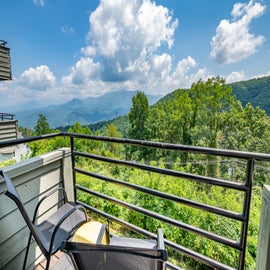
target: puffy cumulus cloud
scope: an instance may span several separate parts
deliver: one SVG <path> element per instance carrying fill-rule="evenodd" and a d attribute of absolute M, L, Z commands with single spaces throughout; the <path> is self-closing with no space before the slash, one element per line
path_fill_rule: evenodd
<path fill-rule="evenodd" d="M 39 91 L 25 84 L 21 84 L 20 79 L 14 77 L 12 81 L 2 82 L 0 89 L 0 95 L 5 97 L 5 99 L 0 99 L 0 107 L 6 112 L 12 112 L 39 106 L 45 106 L 49 104 L 53 104 L 58 102 L 58 103 L 66 101 L 65 96 L 63 96 L 64 91 L 59 91 L 57 86 L 52 87 L 43 91 Z"/>
<path fill-rule="evenodd" d="M 99 79 L 100 69 L 100 65 L 99 63 L 95 63 L 93 59 L 88 57 L 83 57 L 77 62 L 75 67 L 72 67 L 70 75 L 62 77 L 62 81 L 64 84 L 68 84 L 81 85 L 86 86 L 89 81 L 97 80 Z"/>
<path fill-rule="evenodd" d="M 174 31 L 178 24 L 178 20 L 172 21 L 172 15 L 166 7 L 156 5 L 155 3 L 148 0 L 137 0 L 127 1 L 123 0 L 109 1 L 102 0 L 97 8 L 90 16 L 89 20 L 91 27 L 88 36 L 97 50 L 101 55 L 111 57 L 120 51 L 127 51 L 133 58 L 137 58 L 144 50 L 149 51 L 155 51 L 158 46 L 163 42 L 167 43 L 170 48 L 173 43 L 173 39 Z"/>
<path fill-rule="evenodd" d="M 255 53 L 258 47 L 262 45 L 265 39 L 262 35 L 256 36 L 250 33 L 250 25 L 252 20 L 260 16 L 264 13 L 265 8 L 266 7 L 259 3 L 254 3 L 252 0 L 248 3 L 236 3 L 233 7 L 233 9 L 231 13 L 232 17 L 232 21 L 226 20 L 222 20 L 216 30 L 216 35 L 212 39 L 211 44 L 212 48 L 210 56 L 216 63 L 221 64 L 229 64 L 237 62 Z"/>
<path fill-rule="evenodd" d="M 196 61 L 192 57 L 188 56 L 188 57 L 179 61 L 176 68 L 173 68 L 172 57 L 165 53 L 161 55 L 153 55 L 144 66 L 144 75 L 140 75 L 136 76 L 133 80 L 128 82 L 125 86 L 129 89 L 144 89 L 147 93 L 156 94 L 166 94 L 171 91 L 178 88 L 187 88 L 191 86 L 194 81 L 198 81 L 200 79 L 206 79 L 212 76 L 210 75 L 206 68 L 202 69 L 194 70 L 197 65 Z"/>
<path fill-rule="evenodd" d="M 226 77 L 226 83 L 231 83 L 245 80 L 246 78 L 244 71 L 240 71 L 240 72 L 235 71 L 233 72 Z"/>
<path fill-rule="evenodd" d="M 196 66 L 197 64 L 195 60 L 190 56 L 187 56 L 189 57 L 180 61 L 179 62 L 176 69 L 174 76 L 176 77 L 180 77 L 181 79 L 185 79 L 186 74 L 191 68 Z"/>
<path fill-rule="evenodd" d="M 89 95 L 95 95 L 119 89 L 134 90 L 141 89 L 149 93 L 156 94 L 165 94 L 176 88 L 183 87 L 188 87 L 192 84 L 194 79 L 205 79 L 208 75 L 207 70 L 203 69 L 197 70 L 194 74 L 191 70 L 197 66 L 196 61 L 190 56 L 180 61 L 175 67 L 172 57 L 167 53 L 161 53 L 160 49 L 162 45 L 170 49 L 174 41 L 174 32 L 178 25 L 178 20 L 173 18 L 173 14 L 165 7 L 160 5 L 156 5 L 155 2 L 148 0 L 133 0 L 127 1 L 123 0 L 107 1 L 102 0 L 96 10 L 91 13 L 89 17 L 90 28 L 87 37 L 87 46 L 81 49 L 83 56 L 71 70 L 70 74 L 62 78 L 62 82 L 65 84 L 66 89 L 76 89 L 85 95 L 87 90 Z"/>
<path fill-rule="evenodd" d="M 198 64 L 195 60 L 195 59 L 190 56 L 188 56 L 188 57 L 179 61 L 176 68 L 171 77 L 171 78 L 174 83 L 172 84 L 173 88 L 170 89 L 180 88 L 178 87 L 185 88 L 189 88 L 192 84 L 193 83 L 201 79 L 206 79 L 213 76 L 208 72 L 206 68 L 201 68 L 195 71 L 196 72 L 191 72 L 194 68 L 198 66 Z"/>
<path fill-rule="evenodd" d="M 150 57 L 153 53 L 157 51 L 161 44 L 166 44 L 170 48 L 173 43 L 173 37 L 175 29 L 178 24 L 178 20 L 173 20 L 171 12 L 165 7 L 156 5 L 155 3 L 148 0 L 134 0 L 130 1 L 120 0 L 114 1 L 101 1 L 99 7 L 89 16 L 90 28 L 88 35 L 89 46 L 82 50 L 88 55 L 99 54 L 102 58 L 102 71 L 101 75 L 103 81 L 125 81 L 132 76 L 136 76 L 134 68 L 145 65 L 145 59 Z"/>
<path fill-rule="evenodd" d="M 46 65 L 42 65 L 35 68 L 30 67 L 30 68 L 22 73 L 18 81 L 19 84 L 23 86 L 37 90 L 45 91 L 47 89 L 55 85 L 56 81 L 56 79 L 52 72 L 50 70 Z"/>

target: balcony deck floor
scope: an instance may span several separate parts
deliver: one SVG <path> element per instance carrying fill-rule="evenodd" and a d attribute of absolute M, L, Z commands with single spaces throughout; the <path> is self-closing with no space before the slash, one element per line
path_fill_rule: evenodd
<path fill-rule="evenodd" d="M 51 270 L 73 270 L 75 269 L 73 265 L 71 260 L 68 255 L 59 251 L 51 258 L 50 269 Z M 44 259 L 43 261 L 36 266 L 33 270 L 44 270 L 46 265 L 46 260 Z"/>

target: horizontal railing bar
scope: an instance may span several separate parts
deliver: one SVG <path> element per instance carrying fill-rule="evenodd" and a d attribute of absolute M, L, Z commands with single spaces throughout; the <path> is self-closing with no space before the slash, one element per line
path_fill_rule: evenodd
<path fill-rule="evenodd" d="M 184 270 L 182 268 L 178 267 L 167 261 L 166 264 L 166 268 L 164 269 L 177 270 Z"/>
<path fill-rule="evenodd" d="M 125 221 L 120 219 L 105 212 L 101 210 L 100 210 L 78 200 L 77 203 L 82 205 L 87 209 L 90 211 L 95 212 L 95 213 L 100 215 L 111 221 L 115 222 L 135 232 L 143 235 L 150 238 L 155 239 L 156 237 L 156 235 L 150 232 Z"/>
<path fill-rule="evenodd" d="M 131 204 L 109 196 L 89 189 L 76 184 L 76 188 L 89 194 L 91 194 L 98 197 L 115 203 L 121 206 L 134 210 L 143 214 L 165 222 L 169 224 L 173 225 L 182 229 L 196 234 L 207 238 L 225 245 L 232 247 L 236 249 L 241 250 L 242 248 L 238 242 L 216 234 L 195 227 L 184 223 L 154 212 L 148 210 Z"/>
<path fill-rule="evenodd" d="M 122 138 L 116 138 L 103 136 L 99 136 L 83 134 L 70 133 L 66 132 L 62 132 L 62 135 L 71 137 L 76 138 L 81 138 L 95 140 L 99 141 L 119 143 L 124 144 L 137 145 L 145 147 L 150 147 L 163 149 L 170 150 L 182 151 L 192 153 L 197 153 L 211 155 L 221 156 L 235 158 L 244 159 L 248 160 L 249 159 L 253 159 L 265 161 L 270 161 L 270 156 L 269 154 L 249 152 L 233 150 L 221 149 L 212 148 L 195 146 L 184 145 L 180 144 L 176 144 L 157 142 L 149 141 L 137 140 Z"/>
<path fill-rule="evenodd" d="M 60 132 L 58 133 L 48 134 L 37 136 L 26 138 L 17 139 L 6 141 L 0 141 L 0 148 L 3 147 L 5 147 L 15 145 L 27 143 L 40 140 L 53 138 L 55 137 L 62 136 L 62 133 Z"/>
<path fill-rule="evenodd" d="M 214 178 L 191 174 L 163 168 L 160 168 L 148 165 L 127 161 L 122 160 L 118 160 L 111 158 L 92 154 L 79 152 L 75 151 L 73 152 L 74 156 L 78 156 L 82 157 L 89 158 L 105 162 L 121 165 L 129 167 L 138 168 L 144 170 L 176 177 L 180 178 L 184 178 L 189 180 L 202 182 L 207 184 L 212 185 L 229 188 L 241 191 L 245 191 L 245 193 L 248 189 L 248 188 L 245 184 L 241 183 L 227 181 Z"/>
<path fill-rule="evenodd" d="M 187 256 L 203 263 L 214 268 L 214 269 L 223 270 L 234 270 L 236 269 L 229 266 L 222 263 L 216 261 L 195 251 L 185 247 L 181 245 L 176 244 L 176 243 L 165 239 L 164 241 L 166 245 L 167 246 Z"/>
<path fill-rule="evenodd" d="M 189 249 L 170 241 L 165 238 L 164 241 L 166 245 L 181 253 L 208 265 L 209 266 L 215 267 L 216 269 L 229 270 L 236 270 L 233 268 L 218 262 L 208 257 Z M 80 201 L 77 201 L 77 203 L 83 206 L 88 210 L 100 215 L 106 218 L 107 219 L 122 225 L 123 226 L 135 232 L 143 235 L 150 238 L 155 239 L 156 239 L 156 235 L 140 228 L 134 225 L 111 215 L 91 206 Z M 169 264 L 169 269 L 173 269 L 178 270 L 179 268 L 170 263 L 166 263 Z"/>
<path fill-rule="evenodd" d="M 79 173 L 92 177 L 122 186 L 146 193 L 152 195 L 172 201 L 186 205 L 190 207 L 196 208 L 205 211 L 222 216 L 236 220 L 240 221 L 244 221 L 244 216 L 239 213 L 238 213 L 206 204 L 200 203 L 190 200 L 176 196 L 172 195 L 145 187 L 140 186 L 126 182 L 111 178 L 84 170 L 76 168 L 73 168 L 75 172 Z"/>
<path fill-rule="evenodd" d="M 86 204 L 78 200 L 77 203 L 85 207 L 86 209 L 99 215 L 106 218 L 106 219 L 119 224 L 126 228 L 130 229 L 132 231 L 140 234 L 152 239 L 156 239 L 157 237 L 157 235 L 156 235 L 138 227 L 130 223 L 120 219 L 107 213 Z M 165 268 L 167 269 L 177 270 L 181 270 L 180 268 L 168 262 L 166 262 L 166 267 L 167 265 L 170 266 Z M 164 242 L 166 241 L 164 238 Z"/>

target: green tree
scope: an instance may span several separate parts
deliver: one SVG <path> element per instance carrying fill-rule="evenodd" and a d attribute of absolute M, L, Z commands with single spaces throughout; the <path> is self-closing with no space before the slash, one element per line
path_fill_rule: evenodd
<path fill-rule="evenodd" d="M 149 138 L 149 132 L 148 132 L 146 123 L 149 116 L 149 109 L 150 111 L 148 100 L 146 95 L 142 92 L 138 92 L 137 94 L 133 96 L 132 101 L 132 105 L 130 111 L 128 115 L 130 124 L 130 127 L 128 133 L 129 138 L 133 139 L 142 140 L 148 140 Z M 135 156 L 140 159 L 144 158 L 148 156 L 149 152 L 146 148 L 142 148 L 133 146 L 126 148 L 126 152 L 127 158 L 131 158 L 132 155 Z"/>
<path fill-rule="evenodd" d="M 23 137 L 30 137 L 34 136 L 34 133 L 31 129 L 19 126 L 19 130 L 22 134 Z"/>
<path fill-rule="evenodd" d="M 129 117 L 130 124 L 131 126 L 129 132 L 129 137 L 133 139 L 146 140 L 148 139 L 148 133 L 146 127 L 146 122 L 148 118 L 149 114 L 149 105 L 147 97 L 143 92 L 138 92 L 132 99 L 132 106 L 128 115 Z"/>
<path fill-rule="evenodd" d="M 53 132 L 53 129 L 50 128 L 49 123 L 48 123 L 45 115 L 41 114 L 38 114 L 39 118 L 35 127 L 34 126 L 35 135 L 40 136 L 38 135 L 48 134 Z"/>
<path fill-rule="evenodd" d="M 190 96 L 193 101 L 193 117 L 191 127 L 196 129 L 193 144 L 196 145 L 200 145 L 202 141 L 204 147 L 206 146 L 214 148 L 218 148 L 218 141 L 219 135 L 223 125 L 224 124 L 222 120 L 225 114 L 229 108 L 235 101 L 235 97 L 231 95 L 232 88 L 225 84 L 225 80 L 219 77 L 207 79 L 206 83 L 200 80 L 200 81 L 192 85 L 190 92 Z"/>
<path fill-rule="evenodd" d="M 108 124 L 106 134 L 108 137 L 119 138 L 121 137 L 121 133 L 118 131 L 117 127 L 113 124 Z M 108 142 L 106 145 L 108 150 L 115 155 L 119 155 L 121 151 L 122 147 L 120 144 Z"/>

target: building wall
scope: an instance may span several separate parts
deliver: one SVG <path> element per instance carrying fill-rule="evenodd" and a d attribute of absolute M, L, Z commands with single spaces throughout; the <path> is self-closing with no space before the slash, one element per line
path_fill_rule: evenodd
<path fill-rule="evenodd" d="M 35 206 L 41 197 L 48 191 L 58 186 L 64 186 L 68 193 L 69 201 L 74 199 L 72 175 L 71 156 L 69 148 L 63 148 L 39 157 L 37 157 L 3 168 L 12 180 L 31 218 L 32 217 Z M 6 270 L 21 269 L 25 253 L 29 231 L 23 219 L 14 202 L 4 194 L 6 190 L 6 186 L 4 181 L 0 176 L 0 255 L 0 269 Z M 57 196 L 42 205 L 38 222 L 42 221 L 58 207 L 57 202 L 58 198 Z M 28 263 L 29 269 L 33 269 L 34 265 L 38 263 L 43 258 L 39 249 L 33 241 L 28 258 Z"/>
<path fill-rule="evenodd" d="M 260 228 L 258 241 L 258 245 L 256 263 L 256 270 L 269 270 L 270 268 L 270 186 L 268 185 L 264 185 L 263 192 L 262 202 L 262 206 L 260 222 Z"/>
<path fill-rule="evenodd" d="M 4 121 L 0 121 L 0 142 L 3 141 L 16 140 L 18 137 L 18 121 L 16 120 L 2 120 Z M 17 146 L 14 146 L 10 147 L 0 148 L 0 162 L 3 161 L 10 160 L 8 159 L 14 158 Z"/>
<path fill-rule="evenodd" d="M 10 147 L 6 147 L 0 148 L 0 162 L 6 161 L 11 159 L 15 159 L 16 162 L 19 162 L 22 158 L 23 157 L 30 153 L 30 149 L 24 144 L 19 144 L 21 145 L 17 145 Z M 18 130 L 18 121 L 16 120 L 0 120 L 0 142 L 2 141 L 6 141 L 19 139 L 21 138 L 21 134 Z"/>
<path fill-rule="evenodd" d="M 0 141 L 4 141 L 13 140 L 18 138 L 18 121 L 16 120 L 3 120 L 5 121 L 0 121 Z"/>
<path fill-rule="evenodd" d="M 0 81 L 3 80 L 11 80 L 12 78 L 11 72 L 10 49 L 7 47 L 5 45 L 6 42 L 3 42 L 1 39 L 0 41 Z"/>

